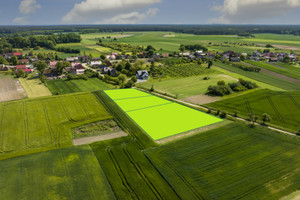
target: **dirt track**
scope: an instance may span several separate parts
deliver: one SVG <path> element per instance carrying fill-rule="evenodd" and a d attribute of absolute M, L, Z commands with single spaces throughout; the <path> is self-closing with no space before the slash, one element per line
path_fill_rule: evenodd
<path fill-rule="evenodd" d="M 77 146 L 86 144 L 90 144 L 94 142 L 103 141 L 112 139 L 122 137 L 128 136 L 128 134 L 122 131 L 118 132 L 110 134 L 97 136 L 81 138 L 73 140 L 74 147 L 75 146 Z"/>
<path fill-rule="evenodd" d="M 25 91 L 19 82 L 20 81 L 14 80 L 13 80 L 10 78 L 1 78 L 0 81 L 0 102 L 15 100 L 22 99 L 27 96 Z"/>

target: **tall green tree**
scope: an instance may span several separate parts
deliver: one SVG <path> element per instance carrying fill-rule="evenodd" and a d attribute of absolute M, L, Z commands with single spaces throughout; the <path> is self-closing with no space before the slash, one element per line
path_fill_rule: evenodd
<path fill-rule="evenodd" d="M 2 56 L 0 56 L 0 64 L 5 64 L 5 65 L 9 64 L 7 60 Z"/>
<path fill-rule="evenodd" d="M 18 58 L 16 56 L 12 56 L 10 60 L 10 61 L 12 64 L 13 65 L 17 65 L 18 63 Z"/>
<path fill-rule="evenodd" d="M 41 73 L 39 74 L 44 74 L 45 70 L 48 66 L 44 61 L 40 61 L 36 63 L 35 62 L 34 67 Z"/>

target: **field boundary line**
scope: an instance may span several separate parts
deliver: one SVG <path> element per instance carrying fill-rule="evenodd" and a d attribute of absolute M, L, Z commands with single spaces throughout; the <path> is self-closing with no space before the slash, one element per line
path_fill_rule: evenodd
<path fill-rule="evenodd" d="M 247 109 L 249 113 L 253 113 L 254 114 L 251 108 L 248 98 L 244 98 L 246 106 Z"/>
<path fill-rule="evenodd" d="M 144 96 L 132 97 L 124 98 L 116 99 L 112 99 L 113 101 L 126 100 L 131 99 L 135 99 L 142 98 L 149 97 L 152 95 L 148 95 Z M 108 93 L 107 95 L 109 96 Z"/>
<path fill-rule="evenodd" d="M 92 116 L 87 112 L 86 108 L 81 105 L 83 104 L 81 104 L 79 99 L 78 96 L 77 94 L 75 97 L 77 102 L 85 113 L 88 119 L 90 117 L 91 119 Z"/>
<path fill-rule="evenodd" d="M 298 109 L 300 109 L 300 105 L 298 103 L 292 95 L 289 95 L 289 97 L 294 104 Z"/>
<path fill-rule="evenodd" d="M 174 104 L 174 102 L 170 102 L 170 103 L 155 105 L 156 106 L 151 106 L 138 109 L 137 109 L 126 111 L 123 112 L 127 112 L 127 113 L 136 111 L 143 110 L 151 108 L 158 107 L 171 104 Z"/>
<path fill-rule="evenodd" d="M 127 144 L 122 144 L 122 148 L 126 156 L 134 167 L 137 172 L 142 179 L 147 185 L 149 188 L 157 198 L 162 200 L 164 199 L 159 192 L 148 178 L 137 162 L 134 159 L 127 149 Z"/>

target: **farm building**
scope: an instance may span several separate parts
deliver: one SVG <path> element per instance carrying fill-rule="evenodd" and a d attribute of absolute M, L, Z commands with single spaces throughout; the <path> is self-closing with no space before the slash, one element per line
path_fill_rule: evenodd
<path fill-rule="evenodd" d="M 91 61 L 90 64 L 91 68 L 93 66 L 100 66 L 102 63 L 102 61 Z"/>
<path fill-rule="evenodd" d="M 149 75 L 147 70 L 139 70 L 141 71 L 137 71 L 136 78 L 141 80 L 145 80 L 149 79 Z"/>

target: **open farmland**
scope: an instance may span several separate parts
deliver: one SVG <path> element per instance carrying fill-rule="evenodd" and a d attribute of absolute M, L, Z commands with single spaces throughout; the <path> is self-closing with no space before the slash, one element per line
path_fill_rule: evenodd
<path fill-rule="evenodd" d="M 206 105 L 217 109 L 225 110 L 233 114 L 235 110 L 239 111 L 239 115 L 248 118 L 250 113 L 254 113 L 258 117 L 260 122 L 263 114 L 265 113 L 269 114 L 272 118 L 271 124 L 288 129 L 295 131 L 299 128 L 300 122 L 300 92 L 296 91 L 292 92 L 282 92 L 267 90 L 261 90 L 251 93 L 232 98 L 210 104 Z"/>
<path fill-rule="evenodd" d="M 147 156 L 155 166 L 172 186 L 179 196 L 183 199 L 217 199 L 221 200 L 236 199 L 279 199 L 299 189 L 298 184 L 300 180 L 300 172 L 298 167 L 300 163 L 299 155 L 300 151 L 300 140 L 296 137 L 281 134 L 261 128 L 252 129 L 245 125 L 236 123 L 233 123 L 226 126 L 195 135 L 182 140 L 175 141 L 168 144 L 147 150 L 145 152 Z"/>
<path fill-rule="evenodd" d="M 104 82 L 97 78 L 91 78 L 87 80 L 78 79 L 80 80 L 50 80 L 45 83 L 53 95 L 68 94 L 68 93 L 83 92 L 94 91 L 99 90 L 110 89 L 114 86 L 112 86 Z"/>
<path fill-rule="evenodd" d="M 80 147 L 76 147 L 45 152 L 27 156 L 1 161 L 0 164 L 1 171 L 0 172 L 0 199 L 6 200 L 13 199 L 49 199 L 53 200 L 72 199 L 103 199 L 107 200 L 116 199 L 108 181 L 93 152 L 89 146 L 82 146 Z"/>
<path fill-rule="evenodd" d="M 109 181 L 117 199 L 141 199 L 145 200 L 160 199 L 170 199 L 174 200 L 179 199 L 177 195 L 172 188 L 149 161 L 140 149 L 138 144 L 130 138 L 121 138 L 113 140 L 91 144 L 91 146 L 106 176 Z"/>
<path fill-rule="evenodd" d="M 148 134 L 155 140 L 157 140 L 188 131 L 206 126 L 223 121 L 221 119 L 211 116 L 207 114 L 184 106 L 158 97 L 153 96 L 147 93 L 142 92 L 138 90 L 132 89 L 124 89 L 120 90 L 105 90 L 105 93 L 129 116 Z"/>
<path fill-rule="evenodd" d="M 33 79 L 24 79 L 20 78 L 19 80 L 21 84 L 25 90 L 28 97 L 31 98 L 46 96 L 50 96 L 52 95 L 48 88 L 38 79 L 37 78 Z"/>
<path fill-rule="evenodd" d="M 2 79 L 0 76 L 0 102 L 15 100 L 22 99 L 25 97 L 26 97 L 26 93 L 22 86 L 21 85 L 17 80 L 13 80 L 12 78 L 7 78 L 3 77 Z"/>
<path fill-rule="evenodd" d="M 262 71 L 258 73 L 254 72 L 245 71 L 241 69 L 222 63 L 218 62 L 215 62 L 214 65 L 215 65 L 226 70 L 242 75 L 261 82 L 280 88 L 284 90 L 300 90 L 300 84 L 296 84 L 295 82 L 288 80 L 287 81 L 284 77 L 280 77 L 276 76 L 277 74 L 278 73 L 272 74 L 268 72 L 270 71 Z"/>
<path fill-rule="evenodd" d="M 4 103 L 0 103 L 0 131 L 1 135 L 0 152 L 0 160 L 9 157 L 64 147 L 68 146 L 72 146 L 72 139 L 71 128 L 93 122 L 112 118 L 92 94 L 88 93 L 83 93 L 75 95 L 69 95 L 18 101 Z"/>

